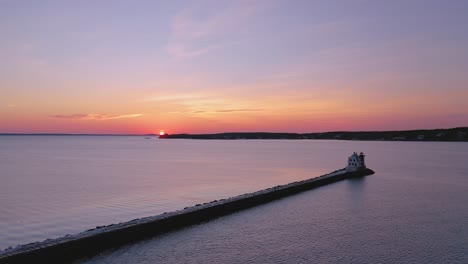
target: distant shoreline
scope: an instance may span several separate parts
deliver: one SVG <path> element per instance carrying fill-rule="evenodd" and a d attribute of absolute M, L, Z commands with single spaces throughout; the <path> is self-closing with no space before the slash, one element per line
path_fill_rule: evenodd
<path fill-rule="evenodd" d="M 298 140 L 311 140 L 315 139 L 330 140 L 355 140 L 378 141 L 438 141 L 461 142 L 468 142 L 468 127 L 458 127 L 460 128 L 441 129 L 419 130 L 389 131 L 361 131 L 357 132 L 341 131 L 331 132 L 309 133 L 282 133 L 260 132 L 239 132 L 208 134 L 174 134 L 165 136 L 165 138 L 172 139 L 189 139 L 220 140 L 264 139 L 275 139 Z"/>
<path fill-rule="evenodd" d="M 155 134 L 76 134 L 56 133 L 0 133 L 0 136 L 158 136 Z"/>
<path fill-rule="evenodd" d="M 459 128 L 437 129 L 403 130 L 399 131 L 341 131 L 327 132 L 305 133 L 287 133 L 265 132 L 232 132 L 209 134 L 170 134 L 164 137 L 170 139 L 193 139 L 216 140 L 231 140 L 254 139 L 275 139 L 298 140 L 316 139 L 333 140 L 354 140 L 377 141 L 434 141 L 457 142 L 468 142 L 468 127 L 457 127 Z M 56 133 L 0 133 L 0 136 L 133 136 L 156 137 L 159 135 L 153 134 L 78 134 Z"/>

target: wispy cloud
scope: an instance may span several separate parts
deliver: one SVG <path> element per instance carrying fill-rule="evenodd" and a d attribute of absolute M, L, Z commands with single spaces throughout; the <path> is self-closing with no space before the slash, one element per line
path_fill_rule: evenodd
<path fill-rule="evenodd" d="M 237 1 L 223 2 L 213 1 L 208 3 L 192 1 L 190 6 L 181 11 L 172 19 L 171 26 L 171 31 L 168 44 L 166 48 L 168 53 L 175 58 L 193 58 L 207 53 L 207 52 L 225 44 L 221 43 L 221 39 L 225 39 L 220 35 L 227 34 L 232 37 L 232 33 L 239 32 L 239 26 L 248 25 L 257 13 L 273 3 L 275 1 Z M 233 41 L 231 37 L 229 41 Z"/>
<path fill-rule="evenodd" d="M 72 114 L 70 115 L 53 115 L 49 117 L 54 118 L 61 119 L 82 120 L 111 120 L 115 119 L 132 118 L 139 117 L 143 115 L 144 114 L 135 114 L 119 115 L 99 114 Z"/>
<path fill-rule="evenodd" d="M 7 107 L 14 108 L 12 107 L 16 107 L 16 105 L 14 104 L 7 104 Z"/>
<path fill-rule="evenodd" d="M 282 72 L 284 73 L 279 73 L 261 76 L 259 76 L 259 79 L 268 80 L 274 80 L 293 79 L 301 78 L 307 75 L 306 74 L 305 72 Z"/>
<path fill-rule="evenodd" d="M 212 94 L 209 95 L 200 93 L 195 93 L 179 94 L 163 94 L 149 97 L 143 100 L 155 104 L 158 108 L 167 113 L 174 114 L 187 114 L 191 115 L 212 114 L 223 114 L 239 112 L 255 112 L 264 111 L 264 108 L 256 107 L 254 102 L 238 98 L 229 97 Z"/>
<path fill-rule="evenodd" d="M 254 109 L 256 108 L 249 109 L 245 108 L 247 109 L 229 109 L 211 110 L 203 110 L 185 111 L 181 111 L 169 112 L 172 113 L 183 113 L 196 114 L 215 113 L 225 113 L 244 112 L 254 112 L 263 111 L 266 109 Z"/>
<path fill-rule="evenodd" d="M 222 105 L 226 103 L 226 100 L 217 96 L 211 95 L 206 95 L 198 93 L 189 93 L 185 94 L 164 94 L 152 96 L 147 98 L 143 99 L 143 101 L 148 102 L 152 102 L 156 103 L 160 106 L 165 106 L 170 108 L 177 107 L 185 109 L 183 112 L 192 112 L 193 109 L 199 110 L 201 108 L 211 107 L 212 108 L 222 107 Z"/>
<path fill-rule="evenodd" d="M 167 49 L 168 53 L 177 58 L 190 58 L 197 57 L 206 53 L 210 51 L 213 47 L 195 48 L 186 46 L 179 43 L 180 44 L 175 44 L 171 46 L 168 46 Z"/>
<path fill-rule="evenodd" d="M 134 118 L 142 116 L 144 114 L 129 114 L 127 115 L 111 116 L 110 116 L 106 118 L 104 118 L 105 120 L 114 119 L 130 118 Z"/>
<path fill-rule="evenodd" d="M 254 108 L 250 109 L 227 109 L 217 110 L 213 112 L 221 113 L 225 113 L 240 112 L 254 112 L 263 111 L 266 109 L 259 109 Z"/>
<path fill-rule="evenodd" d="M 179 101 L 196 99 L 200 99 L 205 97 L 204 95 L 198 94 L 168 94 L 164 95 L 159 95 L 153 96 L 143 99 L 143 101 L 150 102 L 154 102 L 173 101 Z"/>
<path fill-rule="evenodd" d="M 51 118 L 66 119 L 85 119 L 90 115 L 88 114 L 74 114 L 70 115 L 54 115 L 50 116 Z"/>

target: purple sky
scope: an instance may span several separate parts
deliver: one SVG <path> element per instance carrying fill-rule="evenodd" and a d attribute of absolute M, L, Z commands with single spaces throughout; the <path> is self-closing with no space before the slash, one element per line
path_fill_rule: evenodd
<path fill-rule="evenodd" d="M 384 130 L 468 126 L 468 1 L 173 1 L 34 1 L 0 0 L 0 132 L 140 133 L 157 132 L 162 129 L 172 132 L 275 131 L 305 132 L 336 130 Z"/>

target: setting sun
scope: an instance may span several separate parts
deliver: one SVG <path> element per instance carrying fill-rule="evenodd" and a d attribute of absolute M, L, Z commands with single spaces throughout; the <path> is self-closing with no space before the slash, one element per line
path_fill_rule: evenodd
<path fill-rule="evenodd" d="M 162 129 L 159 133 L 160 136 L 163 136 L 165 133 Z"/>

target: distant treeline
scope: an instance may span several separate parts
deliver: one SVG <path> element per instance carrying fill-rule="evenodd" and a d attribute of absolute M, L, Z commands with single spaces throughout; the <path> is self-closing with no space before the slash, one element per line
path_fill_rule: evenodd
<path fill-rule="evenodd" d="M 240 132 L 209 134 L 178 134 L 168 135 L 167 138 L 201 139 L 233 140 L 236 139 L 323 139 L 346 140 L 369 140 L 392 141 L 468 141 L 468 127 L 461 127 L 459 128 L 444 129 L 422 130 L 388 131 L 347 132 L 340 132 L 306 133 L 280 133 L 258 132 Z"/>

